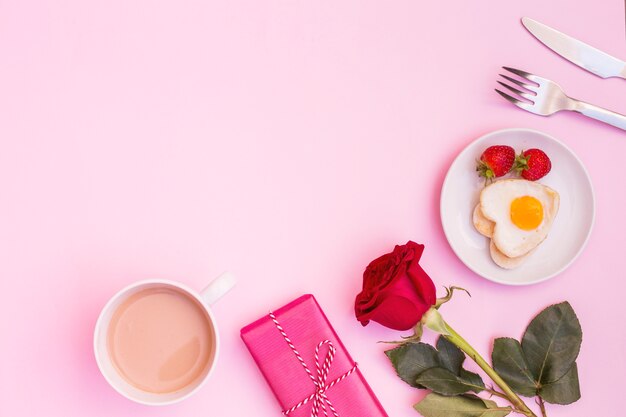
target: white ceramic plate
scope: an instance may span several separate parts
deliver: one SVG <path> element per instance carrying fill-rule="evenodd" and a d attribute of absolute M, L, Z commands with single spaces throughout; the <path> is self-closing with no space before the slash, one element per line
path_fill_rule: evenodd
<path fill-rule="evenodd" d="M 440 203 L 440 215 L 446 237 L 453 250 L 465 265 L 477 274 L 494 282 L 511 285 L 528 285 L 546 280 L 565 270 L 583 250 L 593 227 L 595 211 L 594 195 L 591 180 L 582 163 L 574 153 L 562 143 L 547 134 L 527 129 L 508 129 L 490 133 L 471 143 L 459 154 L 450 167 L 443 184 Z M 500 144 L 512 146 L 518 154 L 522 149 L 539 148 L 545 151 L 552 161 L 552 171 L 539 181 L 560 193 L 560 208 L 548 237 L 528 259 L 524 264 L 513 270 L 502 269 L 493 262 L 489 253 L 489 239 L 478 233 L 472 224 L 472 213 L 484 184 L 475 171 L 476 161 L 487 147 Z"/>

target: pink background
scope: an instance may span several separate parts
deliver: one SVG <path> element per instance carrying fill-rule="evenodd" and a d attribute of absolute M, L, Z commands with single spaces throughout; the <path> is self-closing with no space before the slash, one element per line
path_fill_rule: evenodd
<path fill-rule="evenodd" d="M 398 333 L 373 325 L 363 329 L 353 318 L 352 301 L 360 287 L 362 270 L 371 259 L 410 239 L 427 244 L 423 265 L 440 286 L 453 283 L 470 289 L 472 299 L 460 296 L 445 308 L 444 317 L 486 354 L 494 336 L 520 336 L 530 317 L 548 304 L 569 299 L 579 315 L 585 334 L 579 365 L 583 399 L 569 407 L 549 406 L 549 416 L 617 416 L 626 364 L 623 302 L 626 232 L 623 156 L 626 152 L 626 133 L 569 113 L 543 118 L 516 110 L 493 92 L 500 65 L 518 66 L 557 80 L 574 96 L 626 113 L 626 83 L 596 78 L 555 56 L 527 34 L 518 19 L 530 15 L 618 56 L 626 57 L 623 1 L 613 0 L 604 3 L 560 0 L 489 1 L 295 1 L 0 0 L 0 274 L 3 288 L 0 306 L 0 416 L 278 416 L 281 412 L 239 337 L 240 327 L 305 292 L 314 293 L 391 416 L 416 416 L 410 406 L 424 395 L 397 379 L 376 341 L 398 338 Z M 505 287 L 474 276 L 454 255 L 441 232 L 438 200 L 443 177 L 454 156 L 470 141 L 492 130 L 511 127 L 533 127 L 561 139 L 579 155 L 595 181 L 598 219 L 587 249 L 570 269 L 546 283 L 522 288 Z M 134 404 L 116 394 L 99 374 L 92 353 L 92 330 L 101 306 L 121 287 L 143 278 L 174 278 L 199 289 L 226 268 L 239 276 L 239 286 L 214 308 L 223 334 L 223 354 L 213 377 L 196 396 L 178 405 L 157 409 Z"/>

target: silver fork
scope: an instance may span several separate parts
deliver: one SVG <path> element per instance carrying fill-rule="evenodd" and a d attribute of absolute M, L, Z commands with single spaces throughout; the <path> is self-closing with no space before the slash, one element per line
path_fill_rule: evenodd
<path fill-rule="evenodd" d="M 527 111 L 543 116 L 548 116 L 563 110 L 574 111 L 624 130 L 626 130 L 626 116 L 567 96 L 559 85 L 552 81 L 524 71 L 504 66 L 503 69 L 521 78 L 522 81 L 503 74 L 499 75 L 515 86 L 498 81 L 498 83 L 510 91 L 515 97 L 497 89 L 495 91 L 510 102 Z"/>

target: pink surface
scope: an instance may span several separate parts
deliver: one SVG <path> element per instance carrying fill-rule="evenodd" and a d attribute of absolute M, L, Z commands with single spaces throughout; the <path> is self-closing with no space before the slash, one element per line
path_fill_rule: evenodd
<path fill-rule="evenodd" d="M 443 311 L 448 321 L 486 354 L 494 336 L 520 336 L 530 317 L 549 303 L 568 299 L 579 314 L 585 335 L 579 362 L 583 399 L 569 407 L 549 406 L 550 417 L 616 415 L 623 388 L 617 381 L 626 370 L 624 318 L 625 227 L 622 155 L 626 154 L 626 133 L 571 114 L 542 118 L 515 109 L 492 92 L 500 65 L 518 66 L 559 81 L 572 95 L 626 113 L 626 83 L 619 79 L 601 80 L 565 62 L 540 45 L 520 26 L 519 17 L 529 15 L 625 58 L 623 2 L 519 1 L 515 2 L 319 1 L 53 1 L 5 0 L 0 3 L 0 265 L 3 289 L 0 307 L 0 416 L 279 416 L 278 405 L 239 337 L 240 327 L 305 292 L 313 292 L 390 416 L 416 416 L 411 405 L 424 395 L 398 380 L 376 341 L 394 339 L 399 335 L 374 324 L 363 329 L 352 316 L 352 301 L 360 288 L 362 271 L 371 259 L 410 239 L 427 244 L 422 266 L 441 284 L 456 284 L 470 289 L 473 298 L 459 297 Z M 443 176 L 455 155 L 476 136 L 508 126 L 540 129 L 566 142 L 584 161 L 596 185 L 597 221 L 587 249 L 573 267 L 549 282 L 524 288 L 510 288 L 483 280 L 464 267 L 446 243 L 439 220 L 439 194 Z M 99 374 L 92 353 L 92 330 L 101 307 L 119 288 L 143 278 L 172 278 L 199 289 L 226 268 L 239 276 L 239 286 L 215 307 L 223 338 L 221 359 L 211 380 L 196 396 L 178 405 L 157 409 L 133 404 L 113 391 Z"/>

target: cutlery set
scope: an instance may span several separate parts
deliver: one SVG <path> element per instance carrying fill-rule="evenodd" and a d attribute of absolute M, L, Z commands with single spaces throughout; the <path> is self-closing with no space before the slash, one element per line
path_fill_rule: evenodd
<path fill-rule="evenodd" d="M 498 81 L 506 90 L 506 92 L 496 89 L 497 93 L 513 104 L 529 112 L 543 116 L 548 116 L 563 110 L 573 111 L 622 129 L 626 131 L 626 116 L 570 97 L 563 90 L 558 84 L 550 80 L 515 68 L 503 67 L 509 75 L 499 74 L 507 82 Z M 529 32 L 546 46 L 564 58 L 584 69 L 600 77 L 605 78 L 617 77 L 626 79 L 626 63 L 596 48 L 534 20 L 524 17 L 521 22 Z"/>

